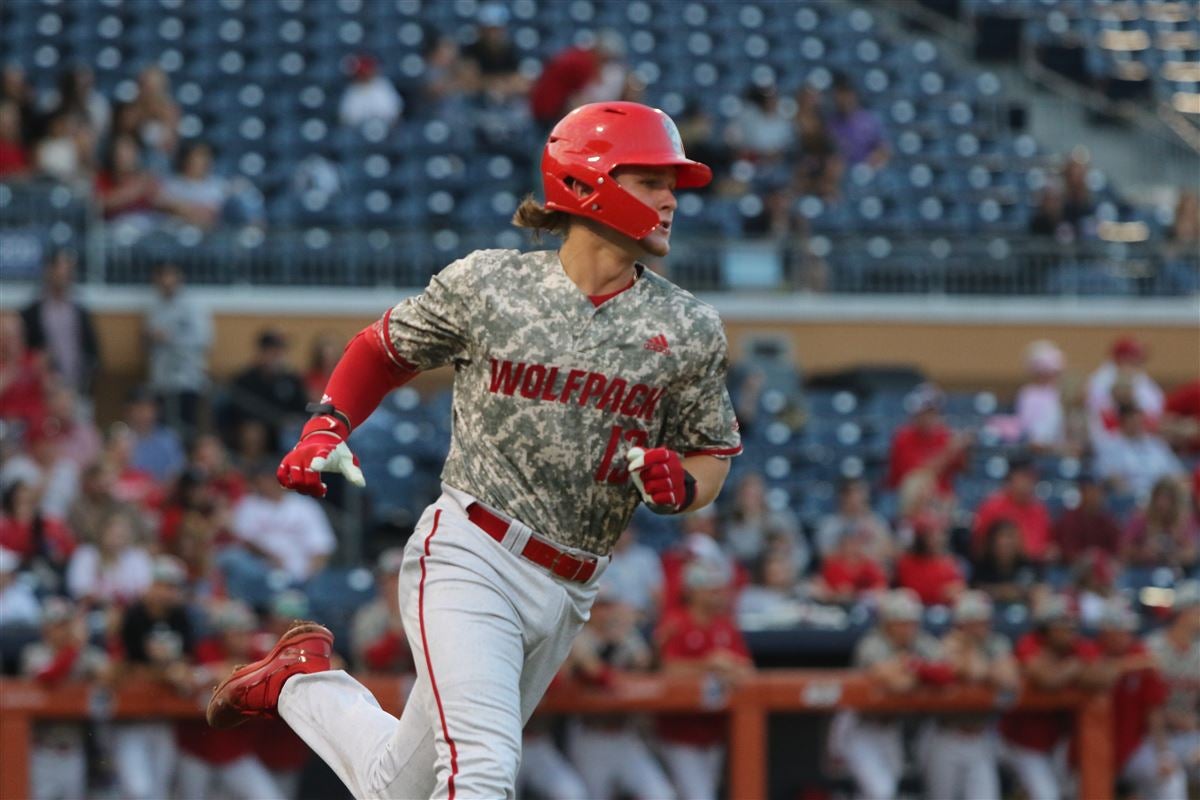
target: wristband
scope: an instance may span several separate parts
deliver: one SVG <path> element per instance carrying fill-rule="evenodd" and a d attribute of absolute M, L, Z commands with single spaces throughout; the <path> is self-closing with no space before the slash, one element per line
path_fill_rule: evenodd
<path fill-rule="evenodd" d="M 348 434 L 352 431 L 353 427 L 348 417 L 343 413 L 335 408 L 332 403 L 310 403 L 305 407 L 305 411 L 311 413 L 314 417 L 324 415 L 331 415 L 344 425 Z"/>
<path fill-rule="evenodd" d="M 695 500 L 697 492 L 697 482 L 694 476 L 690 473 L 684 470 L 684 497 L 677 513 L 683 513 L 692 505 Z"/>

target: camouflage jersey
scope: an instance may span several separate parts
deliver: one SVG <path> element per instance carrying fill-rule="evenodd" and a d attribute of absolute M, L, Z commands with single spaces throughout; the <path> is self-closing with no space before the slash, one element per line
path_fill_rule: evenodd
<path fill-rule="evenodd" d="M 742 449 L 726 384 L 727 344 L 716 310 L 641 266 L 634 285 L 597 307 L 566 274 L 555 251 L 477 250 L 435 275 L 423 293 L 402 302 L 386 313 L 377 327 L 390 354 L 402 368 L 425 370 L 452 363 L 455 369 L 451 448 L 441 476 L 444 482 L 517 519 L 555 543 L 607 555 L 641 500 L 625 469 L 625 454 L 630 447 L 666 447 L 687 455 L 734 456 Z"/>

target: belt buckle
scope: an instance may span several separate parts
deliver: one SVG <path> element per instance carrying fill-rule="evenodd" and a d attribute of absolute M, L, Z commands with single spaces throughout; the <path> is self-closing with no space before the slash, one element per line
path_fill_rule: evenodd
<path fill-rule="evenodd" d="M 563 550 L 557 550 L 556 554 L 550 565 L 549 569 L 551 573 L 566 580 L 574 580 L 582 568 L 583 564 L 582 559 L 575 559 L 576 562 L 574 570 L 568 574 L 562 574 L 557 571 L 557 566 L 560 560 L 565 557 L 570 558 L 576 558 Z"/>

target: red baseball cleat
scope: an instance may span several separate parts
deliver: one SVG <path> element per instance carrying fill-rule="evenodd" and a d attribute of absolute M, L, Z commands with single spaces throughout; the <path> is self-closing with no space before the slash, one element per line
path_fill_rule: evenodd
<path fill-rule="evenodd" d="M 297 622 L 280 639 L 273 649 L 263 659 L 237 668 L 216 688 L 207 708 L 206 716 L 209 726 L 219 729 L 233 728 L 252 718 L 277 718 L 276 708 L 280 692 L 285 682 L 292 676 L 329 670 L 332 652 L 333 634 L 324 626 L 311 622 Z"/>

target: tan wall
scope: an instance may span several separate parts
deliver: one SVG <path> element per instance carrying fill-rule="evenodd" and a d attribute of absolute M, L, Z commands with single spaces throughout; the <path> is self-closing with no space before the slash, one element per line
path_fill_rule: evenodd
<path fill-rule="evenodd" d="M 861 364 L 914 364 L 951 389 L 989 386 L 1006 394 L 1023 380 L 1021 355 L 1026 344 L 1038 338 L 1051 338 L 1066 351 L 1070 373 L 1081 376 L 1103 360 L 1112 339 L 1119 334 L 1135 334 L 1151 347 L 1150 370 L 1160 382 L 1169 387 L 1200 375 L 1200 332 L 1195 326 L 1154 327 L 1141 330 L 1103 326 L 1028 324 L 936 324 L 912 322 L 817 322 L 810 323 L 728 324 L 733 356 L 750 336 L 781 335 L 787 338 L 807 374 Z M 110 313 L 97 318 L 104 348 L 105 380 L 100 388 L 102 405 L 116 398 L 142 375 L 144 355 L 139 335 L 141 317 L 132 313 Z M 226 314 L 217 316 L 217 335 L 211 364 L 217 377 L 227 376 L 246 363 L 264 319 L 260 315 Z M 285 317 L 272 322 L 293 341 L 292 356 L 297 367 L 304 367 L 312 341 L 324 332 L 346 341 L 372 319 Z M 426 377 L 422 383 L 448 380 L 448 371 Z"/>

